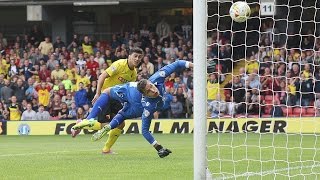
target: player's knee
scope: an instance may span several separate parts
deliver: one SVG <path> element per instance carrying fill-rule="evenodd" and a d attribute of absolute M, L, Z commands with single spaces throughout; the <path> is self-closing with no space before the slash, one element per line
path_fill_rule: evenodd
<path fill-rule="evenodd" d="M 108 94 L 109 96 L 110 92 L 110 89 L 112 88 L 108 88 L 104 90 L 103 93 Z"/>

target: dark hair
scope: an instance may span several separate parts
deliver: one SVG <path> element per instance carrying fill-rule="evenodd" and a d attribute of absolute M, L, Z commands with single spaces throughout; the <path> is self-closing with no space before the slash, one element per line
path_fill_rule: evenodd
<path fill-rule="evenodd" d="M 147 79 L 142 79 L 138 82 L 137 87 L 138 91 L 143 94 L 148 81 Z"/>
<path fill-rule="evenodd" d="M 134 53 L 141 54 L 143 55 L 143 50 L 141 48 L 135 47 L 131 49 L 130 48 L 129 55 L 130 55 Z"/>

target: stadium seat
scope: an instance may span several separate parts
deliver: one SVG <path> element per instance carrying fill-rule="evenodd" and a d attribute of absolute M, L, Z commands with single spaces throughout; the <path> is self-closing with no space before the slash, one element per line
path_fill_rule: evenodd
<path fill-rule="evenodd" d="M 309 117 L 314 117 L 316 115 L 316 111 L 315 108 L 311 107 L 309 108 L 307 108 L 306 113 L 304 116 Z"/>
<path fill-rule="evenodd" d="M 294 108 L 293 109 L 293 115 L 292 113 L 293 117 L 300 117 L 306 115 L 306 108 L 296 107 Z"/>
<path fill-rule="evenodd" d="M 246 118 L 246 115 L 244 114 L 238 114 L 234 117 L 239 118 Z"/>
<path fill-rule="evenodd" d="M 293 112 L 292 107 L 281 107 L 283 111 L 285 117 L 286 116 L 292 115 Z"/>
<path fill-rule="evenodd" d="M 257 115 L 248 115 L 248 118 L 259 118 L 261 116 Z"/>

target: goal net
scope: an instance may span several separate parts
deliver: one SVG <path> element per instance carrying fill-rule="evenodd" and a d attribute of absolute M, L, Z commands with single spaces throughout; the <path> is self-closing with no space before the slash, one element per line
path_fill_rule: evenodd
<path fill-rule="evenodd" d="M 207 0 L 207 59 L 210 69 L 207 86 L 208 100 L 208 107 L 207 162 L 208 171 L 206 179 L 320 179 L 320 173 L 320 119 L 319 114 L 320 100 L 320 0 L 246 0 L 251 9 L 251 16 L 245 23 L 237 23 L 232 21 L 229 15 L 229 9 L 234 1 L 226 0 Z"/>

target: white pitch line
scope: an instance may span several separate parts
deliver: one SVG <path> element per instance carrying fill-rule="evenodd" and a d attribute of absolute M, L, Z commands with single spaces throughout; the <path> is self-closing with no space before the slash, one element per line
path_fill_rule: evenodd
<path fill-rule="evenodd" d="M 91 150 L 86 150 L 70 151 L 59 151 L 47 152 L 31 153 L 11 154 L 1 154 L 0 157 L 7 157 L 22 156 L 27 156 L 38 155 L 53 154 L 69 153 L 78 152 L 83 152 L 92 151 L 96 151 L 99 149 L 89 149 Z"/>
<path fill-rule="evenodd" d="M 274 170 L 265 171 L 261 172 L 247 172 L 245 173 L 232 176 L 224 176 L 216 178 L 213 179 L 215 180 L 221 180 L 234 179 L 242 177 L 259 176 L 263 176 L 271 174 L 274 174 L 280 172 L 293 170 L 302 169 L 306 169 L 311 168 L 320 167 L 320 164 L 316 164 L 316 165 L 303 166 L 299 166 L 293 167 L 285 168 Z"/>

